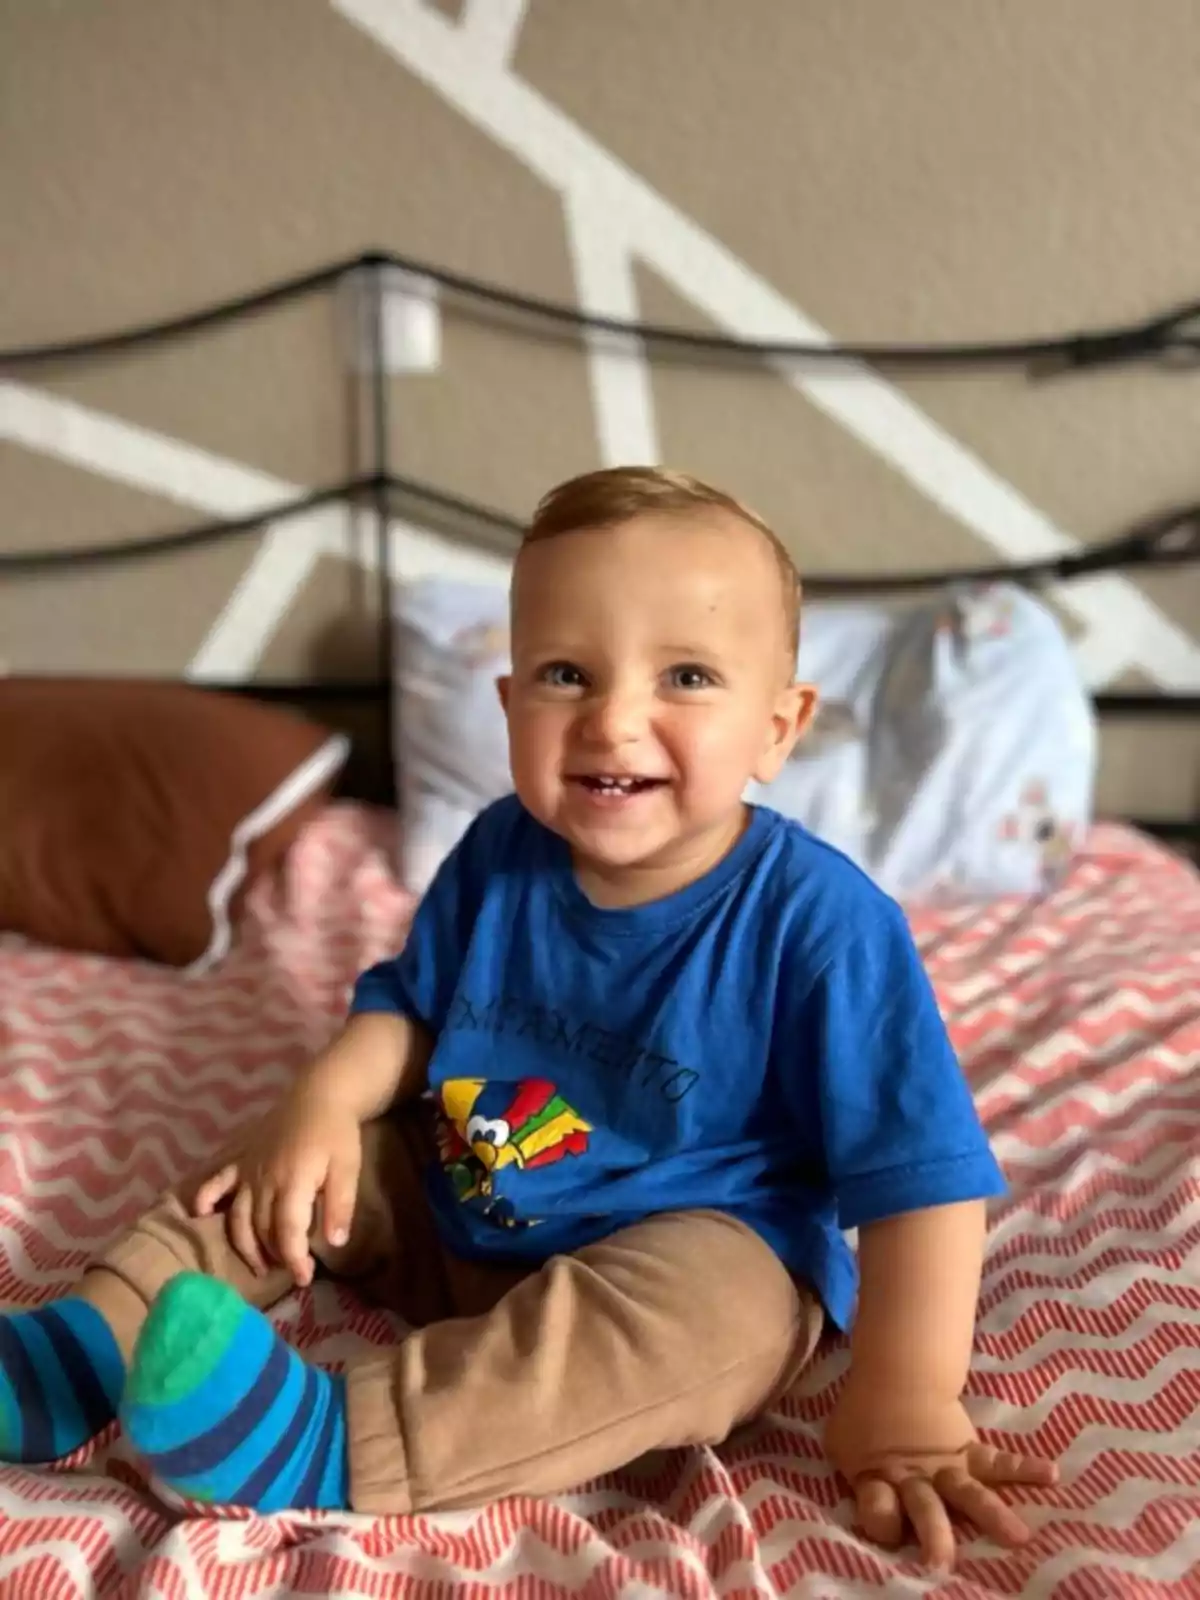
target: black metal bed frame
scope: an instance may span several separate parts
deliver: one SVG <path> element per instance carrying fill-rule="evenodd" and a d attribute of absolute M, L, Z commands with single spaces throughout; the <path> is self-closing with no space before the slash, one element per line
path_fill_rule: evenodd
<path fill-rule="evenodd" d="M 390 461 L 389 380 L 385 365 L 384 308 L 389 276 L 398 270 L 440 283 L 476 309 L 529 316 L 560 333 L 589 329 L 677 350 L 778 358 L 867 360 L 877 365 L 972 365 L 1014 361 L 1044 375 L 1156 356 L 1177 368 L 1200 368 L 1200 335 L 1193 332 L 1198 305 L 1129 328 L 989 345 L 783 346 L 599 318 L 376 250 L 166 321 L 76 341 L 0 351 L 0 372 L 47 368 L 185 337 L 342 284 L 352 276 L 369 285 L 369 358 L 365 375 L 367 470 L 248 517 L 217 520 L 163 534 L 68 550 L 0 552 L 0 575 L 134 560 L 236 536 L 326 504 L 365 505 L 373 511 L 377 546 L 378 677 L 364 680 L 218 682 L 208 687 L 327 715 L 363 708 L 375 722 L 379 739 L 375 760 L 359 748 L 343 779 L 342 793 L 382 803 L 394 800 L 392 696 L 394 681 L 392 603 L 394 580 L 390 526 L 398 504 L 417 504 L 426 525 L 511 552 L 521 529 L 517 519 L 394 472 Z M 1116 538 L 1053 560 L 964 570 L 811 576 L 805 592 L 822 595 L 875 594 L 936 587 L 950 582 L 1004 578 L 1037 586 L 1127 567 L 1161 568 L 1200 560 L 1200 507 L 1200 501 L 1155 514 Z M 1105 719 L 1169 720 L 1200 717 L 1200 694 L 1104 692 L 1092 697 L 1098 716 Z M 1129 819 L 1135 827 L 1164 839 L 1200 845 L 1200 813 L 1180 819 Z"/>

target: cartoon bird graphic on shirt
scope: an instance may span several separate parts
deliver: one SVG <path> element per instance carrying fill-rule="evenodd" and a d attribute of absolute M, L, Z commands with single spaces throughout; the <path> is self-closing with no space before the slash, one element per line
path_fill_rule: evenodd
<path fill-rule="evenodd" d="M 509 1167 L 528 1169 L 545 1167 L 586 1151 L 592 1129 L 548 1080 L 533 1079 L 515 1083 L 456 1078 L 440 1085 L 439 1156 L 460 1202 L 483 1199 L 486 1211 L 500 1221 L 515 1226 L 509 1205 L 494 1199 L 495 1175 Z"/>

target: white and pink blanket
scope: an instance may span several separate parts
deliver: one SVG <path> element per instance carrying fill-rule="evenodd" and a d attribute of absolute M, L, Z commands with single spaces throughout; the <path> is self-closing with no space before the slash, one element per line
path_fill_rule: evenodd
<path fill-rule="evenodd" d="M 1014 1193 L 994 1217 L 969 1403 L 990 1436 L 1056 1452 L 1065 1480 L 1053 1494 L 1025 1498 L 1038 1536 L 1017 1555 L 968 1539 L 955 1574 L 934 1588 L 913 1562 L 870 1549 L 852 1531 L 849 1500 L 820 1452 L 817 1433 L 846 1353 L 830 1349 L 789 1406 L 718 1451 L 667 1455 L 552 1502 L 511 1501 L 471 1514 L 377 1520 L 348 1516 L 186 1517 L 155 1499 L 111 1435 L 53 1472 L 0 1467 L 0 1598 L 64 1600 L 95 1596 L 230 1600 L 288 1596 L 411 1597 L 415 1600 L 614 1600 L 630 1596 L 898 1596 L 997 1597 L 1200 1596 L 1200 876 L 1156 846 L 1122 829 L 1097 828 L 1067 884 L 1049 901 L 918 919 L 915 930 Z M 201 979 L 0 941 L 0 1304 L 27 1308 L 64 1290 L 101 1245 L 239 1124 L 265 1107 L 336 1023 L 355 972 L 402 941 L 411 906 L 388 871 L 389 819 L 356 806 L 335 806 L 314 825 L 294 850 L 285 884 L 256 891 L 246 939 L 222 969 Z M 278 1320 L 304 1349 L 327 1364 L 395 1337 L 391 1320 L 326 1284 L 281 1306 Z"/>

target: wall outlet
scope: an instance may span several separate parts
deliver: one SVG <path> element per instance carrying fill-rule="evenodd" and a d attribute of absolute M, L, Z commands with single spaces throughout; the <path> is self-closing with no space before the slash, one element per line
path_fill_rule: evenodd
<path fill-rule="evenodd" d="M 391 375 L 431 373 L 441 366 L 441 313 L 436 282 L 390 266 L 356 272 L 343 281 L 349 301 L 349 331 L 351 363 L 356 371 L 366 374 L 372 370 L 372 342 L 376 270 L 382 274 L 382 340 L 385 371 Z"/>

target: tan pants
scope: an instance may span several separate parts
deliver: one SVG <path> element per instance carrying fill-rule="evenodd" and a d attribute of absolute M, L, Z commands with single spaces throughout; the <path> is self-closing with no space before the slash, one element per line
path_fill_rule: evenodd
<path fill-rule="evenodd" d="M 712 1211 L 662 1214 L 537 1269 L 517 1272 L 455 1260 L 440 1244 L 421 1184 L 431 1145 L 417 1113 L 365 1129 L 363 1168 L 352 1237 L 340 1252 L 313 1245 L 327 1271 L 355 1282 L 414 1326 L 393 1350 L 355 1358 L 346 1369 L 351 1508 L 385 1514 L 476 1506 L 510 1494 L 562 1492 L 657 1449 L 718 1443 L 781 1396 L 807 1363 L 821 1333 L 822 1312 L 757 1235 L 725 1214 Z M 146 1309 L 166 1280 L 182 1271 L 202 1271 L 234 1286 L 252 1305 L 268 1308 L 293 1288 L 286 1270 L 255 1277 L 228 1243 L 224 1216 L 196 1219 L 188 1213 L 190 1183 L 144 1217 L 88 1275 L 124 1349 L 131 1348 Z"/>

